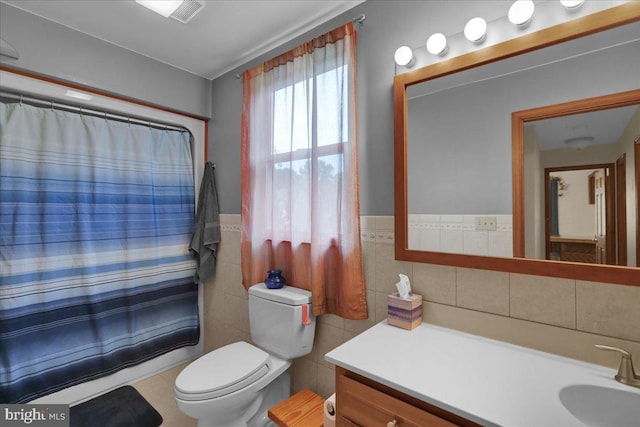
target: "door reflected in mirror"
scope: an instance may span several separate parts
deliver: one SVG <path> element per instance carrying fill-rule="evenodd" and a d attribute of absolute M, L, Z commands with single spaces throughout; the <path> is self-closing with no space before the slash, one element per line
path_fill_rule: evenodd
<path fill-rule="evenodd" d="M 633 159 L 635 142 L 640 134 L 640 102 L 638 90 L 624 93 L 547 106 L 524 112 L 516 112 L 514 116 L 529 116 L 513 126 L 523 126 L 522 135 L 524 166 L 524 257 L 530 258 L 583 263 L 636 266 L 637 233 L 639 220 L 636 210 L 638 185 L 635 172 L 640 166 L 634 162 L 627 165 L 626 158 Z M 561 117 L 552 117 L 558 112 L 563 112 Z M 545 117 L 537 121 L 531 117 Z"/>
<path fill-rule="evenodd" d="M 611 249 L 614 243 L 615 236 L 612 232 L 613 218 L 606 213 L 615 209 L 615 200 L 607 189 L 612 187 L 612 166 L 597 168 L 593 165 L 577 167 L 545 170 L 545 259 L 560 261 L 606 264 L 616 264 L 616 259 Z"/>

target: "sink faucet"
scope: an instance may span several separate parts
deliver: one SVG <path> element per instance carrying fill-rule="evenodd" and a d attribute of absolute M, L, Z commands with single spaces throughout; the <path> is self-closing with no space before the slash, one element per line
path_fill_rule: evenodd
<path fill-rule="evenodd" d="M 618 372 L 614 379 L 619 382 L 634 387 L 640 388 L 640 376 L 635 372 L 632 360 L 632 355 L 628 352 L 622 349 L 615 347 L 603 345 L 594 345 L 599 349 L 619 352 L 622 356 Z"/>

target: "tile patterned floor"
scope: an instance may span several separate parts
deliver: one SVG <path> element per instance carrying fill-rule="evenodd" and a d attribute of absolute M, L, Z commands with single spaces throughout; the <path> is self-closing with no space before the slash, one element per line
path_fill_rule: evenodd
<path fill-rule="evenodd" d="M 133 384 L 133 385 L 160 414 L 163 418 L 163 427 L 196 427 L 196 420 L 183 414 L 178 408 L 175 402 L 173 389 L 176 377 L 187 364 L 181 365 Z"/>

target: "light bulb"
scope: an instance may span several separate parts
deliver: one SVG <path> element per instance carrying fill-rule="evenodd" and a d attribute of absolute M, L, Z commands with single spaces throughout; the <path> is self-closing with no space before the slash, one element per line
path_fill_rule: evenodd
<path fill-rule="evenodd" d="M 401 46 L 396 50 L 394 55 L 394 59 L 397 65 L 401 66 L 410 67 L 414 63 L 413 53 L 411 48 L 407 46 Z"/>
<path fill-rule="evenodd" d="M 483 18 L 479 17 L 475 17 L 470 20 L 466 23 L 464 30 L 464 34 L 466 38 L 470 41 L 474 43 L 482 43 L 485 39 L 487 28 L 487 23 Z"/>
<path fill-rule="evenodd" d="M 428 52 L 434 55 L 443 56 L 447 53 L 447 41 L 445 36 L 441 33 L 434 33 L 429 37 L 427 41 L 426 46 Z"/>
<path fill-rule="evenodd" d="M 532 0 L 516 0 L 509 9 L 508 14 L 508 18 L 510 22 L 519 27 L 522 28 L 526 27 L 530 22 L 535 10 L 535 6 Z"/>
<path fill-rule="evenodd" d="M 584 2 L 584 0 L 560 0 L 560 2 L 567 10 L 572 11 L 578 9 Z"/>

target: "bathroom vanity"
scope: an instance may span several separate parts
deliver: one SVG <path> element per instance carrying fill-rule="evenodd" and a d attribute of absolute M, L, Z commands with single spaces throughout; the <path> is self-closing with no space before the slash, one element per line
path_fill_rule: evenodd
<path fill-rule="evenodd" d="M 422 427 L 427 426 L 440 427 L 463 426 L 477 426 L 477 424 L 403 393 L 350 371 L 336 367 L 336 396 L 340 396 L 336 399 L 338 425 L 355 426 L 371 426 L 378 425 L 396 427 L 402 426 L 411 427 Z"/>
<path fill-rule="evenodd" d="M 396 328 L 383 321 L 325 355 L 325 359 L 336 365 L 336 426 L 477 426 L 516 426 L 520 427 L 561 426 L 640 426 L 640 390 L 614 381 L 615 370 L 505 343 L 425 323 L 412 331 Z"/>

